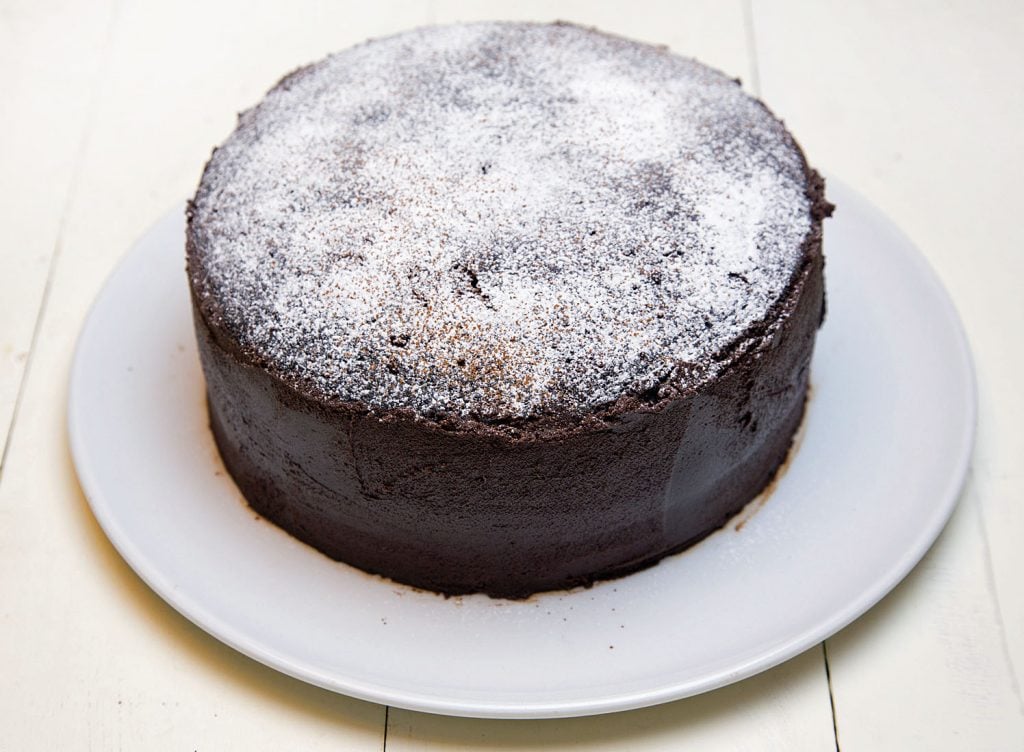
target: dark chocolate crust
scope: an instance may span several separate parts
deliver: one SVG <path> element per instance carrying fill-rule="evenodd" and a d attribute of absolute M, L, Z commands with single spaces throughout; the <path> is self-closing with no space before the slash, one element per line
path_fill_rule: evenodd
<path fill-rule="evenodd" d="M 407 409 L 376 409 L 362 403 L 334 401 L 274 374 L 224 328 L 211 299 L 198 296 L 203 273 L 196 245 L 200 236 L 190 207 L 187 240 L 188 269 L 199 350 L 207 385 L 211 427 L 226 466 L 251 506 L 260 514 L 334 559 L 411 585 L 447 594 L 484 593 L 495 597 L 521 598 L 540 591 L 569 588 L 628 574 L 694 544 L 718 528 L 763 489 L 785 459 L 804 410 L 812 351 L 825 308 L 821 224 L 832 208 L 825 199 L 823 182 L 801 156 L 812 218 L 799 262 L 784 292 L 768 314 L 713 357 L 720 367 L 700 383 L 664 383 L 646 393 L 628 394 L 585 415 L 547 414 L 520 419 L 486 421 L 458 415 L 424 416 Z"/>

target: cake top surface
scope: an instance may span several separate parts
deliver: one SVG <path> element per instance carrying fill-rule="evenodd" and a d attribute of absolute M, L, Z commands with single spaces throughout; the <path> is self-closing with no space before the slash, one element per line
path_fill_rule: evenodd
<path fill-rule="evenodd" d="M 798 268 L 812 217 L 803 157 L 779 121 L 723 74 L 660 49 L 570 25 L 486 23 L 420 29 L 346 50 L 286 77 L 257 107 L 241 115 L 237 129 L 212 157 L 190 210 L 191 273 L 200 308 L 264 366 L 330 400 L 364 403 L 371 409 L 409 408 L 424 416 L 452 415 L 490 420 L 592 412 L 624 395 L 656 394 L 660 384 L 703 380 L 716 366 L 715 356 L 770 312 Z"/>

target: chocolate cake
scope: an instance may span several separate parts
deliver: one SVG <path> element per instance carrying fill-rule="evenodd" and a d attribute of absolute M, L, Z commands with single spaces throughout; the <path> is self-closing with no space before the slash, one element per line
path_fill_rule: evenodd
<path fill-rule="evenodd" d="M 768 109 L 720 72 L 654 47 L 567 24 L 484 23 L 420 29 L 349 49 L 284 77 L 215 150 L 188 211 L 188 272 L 213 433 L 227 467 L 253 509 L 325 554 L 372 573 L 447 594 L 479 592 L 513 598 L 628 574 L 712 533 L 764 488 L 785 458 L 803 413 L 813 344 L 824 310 L 821 222 L 832 210 L 796 142 Z"/>

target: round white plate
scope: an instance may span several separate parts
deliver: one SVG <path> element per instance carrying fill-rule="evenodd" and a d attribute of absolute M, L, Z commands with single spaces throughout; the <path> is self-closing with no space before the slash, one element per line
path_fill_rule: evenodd
<path fill-rule="evenodd" d="M 922 257 L 888 219 L 834 179 L 828 193 L 839 207 L 826 229 L 828 318 L 819 338 L 812 372 L 813 394 L 799 447 L 772 494 L 697 546 L 645 571 L 586 590 L 539 595 L 521 603 L 476 596 L 449 599 L 414 590 L 331 561 L 254 515 L 225 473 L 207 427 L 203 381 L 195 350 L 183 257 L 183 209 L 177 208 L 153 227 L 131 250 L 103 288 L 81 333 L 70 381 L 69 432 L 77 472 L 96 517 L 123 557 L 160 596 L 209 633 L 255 659 L 300 679 L 356 697 L 429 712 L 482 717 L 548 717 L 586 715 L 646 706 L 710 690 L 767 669 L 820 642 L 867 610 L 903 578 L 934 541 L 954 507 L 972 449 L 975 393 L 969 351 L 953 305 Z"/>

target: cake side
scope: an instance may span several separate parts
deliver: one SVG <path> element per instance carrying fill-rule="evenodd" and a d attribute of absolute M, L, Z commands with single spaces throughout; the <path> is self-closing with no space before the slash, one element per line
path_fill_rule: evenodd
<path fill-rule="evenodd" d="M 212 426 L 225 463 L 253 509 L 330 557 L 411 585 L 448 594 L 483 592 L 496 597 L 519 598 L 539 591 L 568 588 L 636 571 L 688 546 L 717 529 L 762 489 L 784 460 L 804 409 L 813 343 L 824 300 L 821 256 L 802 270 L 782 315 L 753 349 L 734 359 L 715 381 L 692 394 L 621 414 L 616 419 L 547 435 L 515 438 L 494 430 L 454 431 L 403 414 L 372 415 L 310 399 L 261 369 L 240 362 L 219 346 L 199 315 L 196 320 L 200 352 L 206 376 Z"/>

